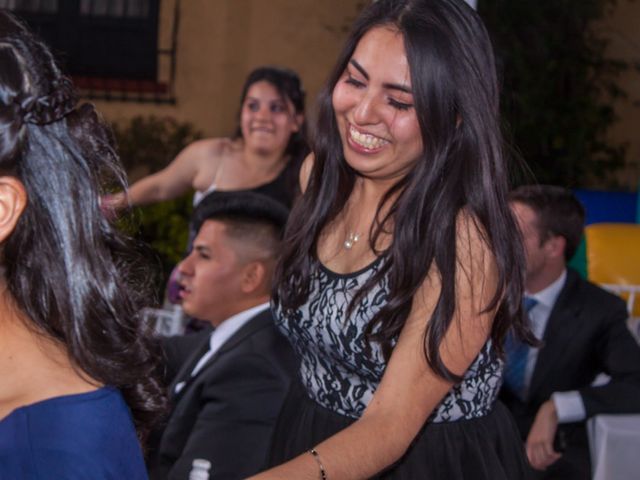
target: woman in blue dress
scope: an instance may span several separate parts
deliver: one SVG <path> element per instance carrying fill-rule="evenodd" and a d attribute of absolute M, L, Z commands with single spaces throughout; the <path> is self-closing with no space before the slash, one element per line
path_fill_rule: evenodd
<path fill-rule="evenodd" d="M 512 417 L 496 399 L 501 380 L 501 345 L 509 327 L 531 342 L 521 314 L 523 255 L 517 229 L 507 204 L 507 167 L 502 152 L 497 81 L 491 44 L 480 18 L 463 0 L 377 0 L 358 19 L 320 100 L 314 150 L 301 169 L 301 187 L 305 192 L 291 214 L 276 282 L 275 306 L 279 325 L 301 358 L 300 385 L 291 391 L 281 414 L 273 444 L 272 462 L 276 467 L 255 477 L 259 479 L 334 480 L 367 479 L 519 480 L 527 476 L 526 456 Z"/>
<path fill-rule="evenodd" d="M 124 177 L 106 129 L 90 105 L 77 106 L 75 92 L 69 80 L 61 74 L 48 49 L 10 15 L 0 11 L 0 479 L 41 479 L 146 480 L 141 444 L 164 405 L 163 394 L 156 377 L 155 357 L 138 316 L 145 280 L 132 289 L 134 274 L 145 273 L 127 241 L 111 226 L 102 214 L 98 203 L 105 179 L 117 183 Z"/>

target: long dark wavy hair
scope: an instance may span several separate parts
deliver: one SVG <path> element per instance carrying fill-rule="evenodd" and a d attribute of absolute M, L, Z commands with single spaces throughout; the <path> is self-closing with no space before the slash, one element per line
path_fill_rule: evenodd
<path fill-rule="evenodd" d="M 533 339 L 523 320 L 522 309 L 524 258 L 522 245 L 507 201 L 508 177 L 499 122 L 499 98 L 492 47 L 483 23 L 474 11 L 461 0 L 379 0 L 367 8 L 358 19 L 319 99 L 317 131 L 313 144 L 315 160 L 306 191 L 292 212 L 285 239 L 285 248 L 277 272 L 275 297 L 286 312 L 298 307 L 308 298 L 311 272 L 314 268 L 318 239 L 322 231 L 342 210 L 353 189 L 356 172 L 346 164 L 332 103 L 332 92 L 361 38 L 371 29 L 380 26 L 394 26 L 403 36 L 409 64 L 415 109 L 420 127 L 424 151 L 409 173 L 392 187 L 381 200 L 370 236 L 370 246 L 375 251 L 376 240 L 386 226 L 393 224 L 392 245 L 384 252 L 376 252 L 386 258 L 380 270 L 363 285 L 352 301 L 351 308 L 386 275 L 389 280 L 388 302 L 371 320 L 365 330 L 369 340 L 379 342 L 387 358 L 411 310 L 414 295 L 423 283 L 434 262 L 441 276 L 442 286 L 437 305 L 425 331 L 424 350 L 429 366 L 442 377 L 452 381 L 461 380 L 443 362 L 439 352 L 441 342 L 453 320 L 456 306 L 456 218 L 463 208 L 471 214 L 495 256 L 499 275 L 496 294 L 486 307 L 487 311 L 498 308 L 490 334 L 499 354 L 503 354 L 502 345 L 507 330 L 513 326 L 517 334 L 529 341 Z M 384 204 L 391 205 L 386 214 L 381 214 Z"/>
<path fill-rule="evenodd" d="M 141 258 L 129 242 L 102 215 L 99 203 L 106 181 L 124 186 L 125 176 L 111 142 L 111 134 L 90 104 L 78 105 L 73 85 L 59 70 L 48 48 L 8 13 L 0 11 L 0 175 L 16 177 L 23 184 L 28 196 L 27 205 L 14 230 L 2 246 L 1 259 L 8 290 L 25 317 L 29 327 L 63 345 L 77 371 L 89 380 L 119 388 L 132 412 L 139 436 L 143 439 L 165 405 L 164 393 L 157 379 L 157 355 L 137 312 L 149 299 L 146 295 L 149 276 Z"/>
<path fill-rule="evenodd" d="M 285 151 L 288 161 L 286 168 L 286 184 L 291 192 L 298 192 L 298 175 L 301 164 L 310 151 L 308 143 L 308 126 L 305 113 L 305 102 L 306 94 L 299 76 L 296 72 L 288 68 L 273 66 L 261 66 L 251 71 L 247 77 L 243 86 L 240 101 L 240 111 L 237 116 L 239 120 L 242 107 L 246 98 L 249 88 L 254 84 L 261 81 L 265 81 L 272 85 L 283 99 L 292 101 L 296 114 L 302 114 L 304 119 L 298 131 L 291 135 Z M 242 138 L 241 126 L 238 125 L 233 138 Z"/>

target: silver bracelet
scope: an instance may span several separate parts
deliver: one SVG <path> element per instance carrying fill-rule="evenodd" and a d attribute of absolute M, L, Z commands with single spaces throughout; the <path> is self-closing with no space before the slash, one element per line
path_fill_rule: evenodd
<path fill-rule="evenodd" d="M 320 480 L 327 480 L 327 475 L 319 455 L 315 448 L 312 448 L 307 451 L 314 457 L 314 458 L 320 470 Z"/>

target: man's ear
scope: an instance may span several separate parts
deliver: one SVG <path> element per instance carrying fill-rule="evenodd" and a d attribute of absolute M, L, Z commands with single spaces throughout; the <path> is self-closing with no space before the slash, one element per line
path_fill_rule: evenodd
<path fill-rule="evenodd" d="M 252 261 L 245 265 L 243 269 L 243 273 L 241 283 L 241 288 L 243 293 L 252 293 L 261 288 L 265 280 L 267 273 L 267 269 L 263 262 L 259 261 Z"/>
<path fill-rule="evenodd" d="M 555 235 L 548 239 L 545 243 L 545 249 L 548 255 L 553 258 L 560 258 L 564 259 L 564 254 L 566 246 L 566 240 L 563 236 Z"/>
<path fill-rule="evenodd" d="M 0 179 L 0 243 L 3 243 L 12 233 L 27 204 L 27 194 L 23 184 L 17 178 L 9 176 L 2 176 Z"/>

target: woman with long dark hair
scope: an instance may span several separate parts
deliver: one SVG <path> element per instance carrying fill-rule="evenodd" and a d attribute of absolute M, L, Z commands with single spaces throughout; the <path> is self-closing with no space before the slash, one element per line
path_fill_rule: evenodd
<path fill-rule="evenodd" d="M 297 191 L 297 176 L 302 160 L 308 152 L 306 137 L 305 108 L 305 93 L 298 75 L 291 70 L 278 67 L 264 66 L 255 69 L 248 76 L 243 87 L 240 101 L 239 124 L 233 138 L 211 138 L 198 141 L 188 146 L 163 170 L 137 181 L 127 191 L 105 198 L 105 205 L 120 209 L 128 205 L 143 205 L 173 199 L 185 193 L 191 189 L 195 189 L 194 206 L 209 192 L 223 190 L 250 190 L 270 196 L 290 208 Z"/>
<path fill-rule="evenodd" d="M 358 20 L 321 97 L 313 153 L 302 167 L 301 183 L 304 194 L 292 212 L 279 268 L 274 301 L 281 329 L 288 335 L 301 359 L 301 386 L 291 392 L 283 409 L 273 447 L 272 464 L 287 462 L 254 478 L 259 479 L 361 479 L 370 477 L 413 479 L 515 480 L 527 475 L 524 451 L 512 418 L 496 398 L 501 381 L 503 338 L 512 326 L 524 339 L 533 340 L 522 319 L 523 250 L 507 202 L 507 170 L 499 124 L 499 100 L 492 47 L 480 18 L 461 0 L 379 0 L 367 8 Z"/>
<path fill-rule="evenodd" d="M 265 66 L 254 69 L 248 76 L 242 89 L 238 126 L 232 138 L 210 138 L 197 141 L 189 145 L 165 168 L 136 182 L 125 192 L 104 196 L 101 202 L 108 215 L 129 206 L 139 206 L 174 199 L 192 189 L 196 191 L 192 200 L 195 207 L 205 196 L 214 192 L 246 190 L 266 195 L 290 208 L 299 194 L 298 177 L 300 166 L 308 151 L 305 115 L 305 93 L 300 79 L 294 71 L 282 67 Z M 167 294 L 170 301 L 178 303 L 177 269 L 173 269 L 167 287 Z M 195 232 L 191 223 L 187 251 L 189 251 Z"/>
<path fill-rule="evenodd" d="M 78 106 L 73 86 L 56 65 L 49 50 L 6 12 L 0 12 L 0 285 L 0 479 L 147 479 L 140 445 L 164 406 L 164 396 L 156 377 L 155 356 L 137 312 L 148 298 L 143 297 L 145 271 L 133 255 L 129 243 L 104 219 L 98 201 L 105 188 L 104 181 L 121 182 L 124 177 L 106 129 L 90 105 Z"/>

